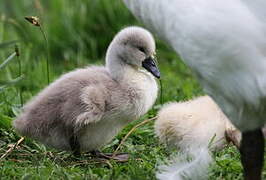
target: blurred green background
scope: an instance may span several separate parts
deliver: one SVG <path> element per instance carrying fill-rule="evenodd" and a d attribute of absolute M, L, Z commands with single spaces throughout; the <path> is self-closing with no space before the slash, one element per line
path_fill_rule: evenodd
<path fill-rule="evenodd" d="M 39 27 L 34 26 L 25 20 L 24 16 L 39 16 L 42 27 L 48 40 L 50 77 L 51 82 L 62 74 L 77 68 L 87 66 L 91 64 L 104 64 L 105 53 L 109 43 L 117 32 L 126 26 L 137 25 L 142 26 L 130 13 L 124 5 L 121 0 L 16 0 L 1 0 L 0 4 L 0 155 L 4 154 L 12 143 L 16 143 L 20 136 L 12 130 L 11 122 L 18 114 L 22 105 L 47 85 L 47 73 L 46 69 L 47 53 L 46 42 Z M 166 158 L 171 152 L 159 143 L 153 133 L 153 122 L 137 129 L 128 139 L 121 151 L 129 152 L 132 156 L 129 162 L 123 164 L 111 161 L 111 162 L 99 163 L 91 161 L 89 157 L 85 155 L 79 159 L 75 159 L 68 152 L 59 152 L 48 148 L 32 140 L 27 139 L 5 159 L 0 161 L 0 179 L 122 179 L 155 179 L 156 166 L 159 161 Z M 147 118 L 155 116 L 157 111 L 163 103 L 170 101 L 184 101 L 203 94 L 202 90 L 188 68 L 184 65 L 173 51 L 162 42 L 157 39 L 157 57 L 162 77 L 162 92 L 153 109 L 146 115 L 137 121 L 130 124 L 107 146 L 103 150 L 111 153 L 117 146 L 122 138 L 134 125 Z M 239 160 L 239 155 L 235 148 L 230 146 L 225 150 L 214 155 L 217 163 L 210 170 L 210 179 L 241 179 L 241 168 Z M 1 66 L 15 50 L 15 43 L 19 49 L 20 56 L 11 57 L 5 67 L 1 68 Z M 2 43 L 17 41 L 8 46 Z M 17 82 L 17 78 L 22 76 L 23 79 Z"/>

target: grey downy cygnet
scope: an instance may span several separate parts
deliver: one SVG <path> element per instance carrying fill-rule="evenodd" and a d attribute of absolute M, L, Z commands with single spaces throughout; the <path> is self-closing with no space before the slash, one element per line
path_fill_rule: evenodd
<path fill-rule="evenodd" d="M 72 151 L 78 155 L 81 151 L 92 151 L 97 150 L 111 140 L 124 126 L 143 115 L 152 107 L 157 97 L 158 86 L 154 77 L 160 78 L 160 73 L 154 61 L 155 49 L 155 42 L 153 37 L 150 32 L 140 27 L 133 27 L 122 29 L 114 38 L 108 48 L 106 56 L 106 66 L 93 66 L 80 69 L 67 73 L 51 84 L 25 105 L 19 117 L 13 122 L 13 126 L 21 135 L 30 137 L 39 141 L 51 147 L 61 150 Z"/>

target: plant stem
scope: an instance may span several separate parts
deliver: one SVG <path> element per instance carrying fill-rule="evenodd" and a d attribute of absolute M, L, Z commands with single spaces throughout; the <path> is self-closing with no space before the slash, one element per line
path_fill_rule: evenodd
<path fill-rule="evenodd" d="M 163 88 L 162 81 L 163 80 L 159 79 L 160 85 L 160 104 L 163 104 Z"/>
<path fill-rule="evenodd" d="M 50 84 L 50 80 L 49 73 L 50 75 L 49 64 L 49 45 L 47 37 L 44 30 L 43 29 L 42 25 L 40 23 L 39 27 L 42 34 L 45 40 L 46 44 L 46 51 L 47 55 L 46 60 L 46 64 L 47 78 L 48 86 Z"/>
<path fill-rule="evenodd" d="M 123 138 L 118 146 L 113 153 L 112 156 L 113 157 L 117 154 L 118 150 L 119 150 L 126 140 L 132 133 L 133 132 L 139 127 L 147 123 L 156 119 L 158 117 L 156 116 L 151 118 L 150 118 L 143 121 L 133 127 Z"/>
<path fill-rule="evenodd" d="M 22 67 L 20 57 L 19 49 L 17 45 L 15 45 L 15 49 L 16 55 L 18 61 L 19 67 L 19 75 L 17 76 L 21 77 L 22 75 Z M 22 92 L 23 94 L 22 90 L 23 91 L 20 85 L 19 87 L 19 95 L 20 99 L 21 107 L 23 106 L 23 99 Z"/>

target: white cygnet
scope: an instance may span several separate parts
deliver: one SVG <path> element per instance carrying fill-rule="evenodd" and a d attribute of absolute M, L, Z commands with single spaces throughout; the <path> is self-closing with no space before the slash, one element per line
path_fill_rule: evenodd
<path fill-rule="evenodd" d="M 157 172 L 157 178 L 161 180 L 169 180 L 198 179 L 200 180 L 207 179 L 208 169 L 213 160 L 209 150 L 219 150 L 225 146 L 227 139 L 229 138 L 235 143 L 240 142 L 241 134 L 230 122 L 212 99 L 208 96 L 203 96 L 192 100 L 184 102 L 174 102 L 164 105 L 158 114 L 158 117 L 155 123 L 155 131 L 161 142 L 166 144 L 179 150 L 167 165 L 160 165 Z M 229 137 L 227 138 L 226 133 Z"/>
<path fill-rule="evenodd" d="M 153 37 L 150 32 L 140 27 L 129 27 L 120 31 L 114 38 L 107 50 L 105 66 L 93 66 L 75 70 L 64 75 L 51 84 L 25 105 L 21 114 L 13 123 L 14 127 L 21 135 L 30 137 L 50 146 L 60 150 L 64 150 L 73 151 L 77 153 L 81 151 L 92 151 L 97 150 L 111 140 L 124 126 L 143 115 L 150 109 L 156 100 L 158 88 L 154 76 L 160 78 L 160 73 L 154 61 L 155 49 L 155 42 Z"/>
<path fill-rule="evenodd" d="M 219 149 L 223 147 L 226 143 L 225 134 L 226 130 L 234 131 L 235 128 L 230 122 L 213 100 L 208 96 L 203 96 L 192 100 L 184 102 L 174 102 L 164 105 L 162 109 L 158 112 L 158 118 L 155 123 L 155 131 L 161 142 L 163 142 L 171 146 L 174 146 L 183 150 L 189 148 L 206 147 L 210 147 L 213 149 Z"/>

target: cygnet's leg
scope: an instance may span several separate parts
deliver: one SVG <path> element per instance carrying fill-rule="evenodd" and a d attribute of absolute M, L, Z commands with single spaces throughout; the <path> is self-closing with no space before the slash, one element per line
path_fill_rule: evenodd
<path fill-rule="evenodd" d="M 242 139 L 240 147 L 241 159 L 242 164 L 244 169 L 244 179 L 247 180 L 261 180 L 261 175 L 263 166 L 264 150 L 264 140 L 263 133 L 261 129 L 245 132 L 242 133 Z"/>
<path fill-rule="evenodd" d="M 239 150 L 240 146 L 241 136 L 241 132 L 239 130 L 235 129 L 227 129 L 225 132 L 225 138 L 228 143 L 232 142 L 234 146 L 235 145 Z"/>
<path fill-rule="evenodd" d="M 77 136 L 73 135 L 70 137 L 69 143 L 72 151 L 75 157 L 76 156 L 80 156 L 81 155 L 80 150 L 80 145 L 78 141 Z"/>
<path fill-rule="evenodd" d="M 95 150 L 90 152 L 93 156 L 106 159 L 110 159 L 115 160 L 120 162 L 124 162 L 128 161 L 129 157 L 129 154 L 127 153 L 118 153 L 114 155 L 112 154 L 114 153 L 103 153 L 98 150 Z"/>

